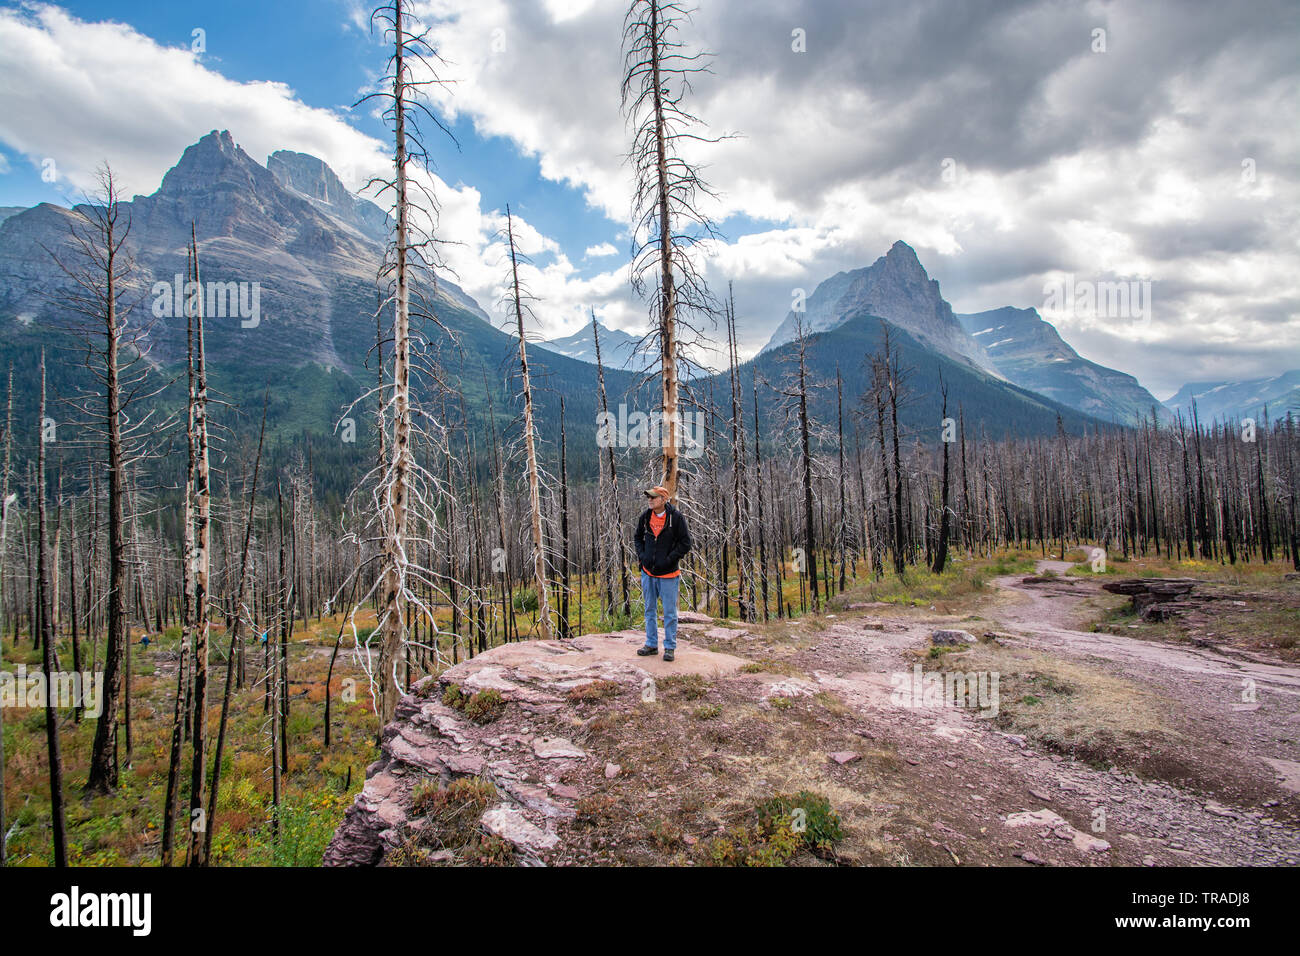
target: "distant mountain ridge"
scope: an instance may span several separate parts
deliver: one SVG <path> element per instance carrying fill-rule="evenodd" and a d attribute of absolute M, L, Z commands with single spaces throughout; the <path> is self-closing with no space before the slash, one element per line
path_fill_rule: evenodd
<path fill-rule="evenodd" d="M 981 344 L 998 369 L 1010 382 L 1101 419 L 1128 424 L 1150 419 L 1153 413 L 1159 418 L 1167 414 L 1162 404 L 1131 375 L 1099 365 L 1081 357 L 1035 309 L 1004 308 L 957 316 L 964 329 Z"/>
<path fill-rule="evenodd" d="M 176 410 L 183 401 L 186 320 L 174 311 L 148 316 L 162 300 L 154 290 L 184 272 L 192 222 L 205 283 L 260 284 L 260 318 L 256 323 L 210 313 L 205 326 L 209 382 L 246 417 L 255 415 L 269 386 L 268 429 L 277 438 L 272 455 L 288 455 L 286 441 L 316 435 L 315 461 L 334 460 L 326 493 L 341 498 L 355 469 L 374 459 L 362 447 L 373 438 L 373 414 L 354 408 L 357 444 L 343 445 L 335 428 L 343 409 L 374 384 L 376 281 L 388 230 L 383 210 L 348 191 L 324 161 L 306 154 L 277 150 L 263 167 L 238 146 L 229 132 L 212 131 L 187 148 L 154 193 L 121 203 L 131 222 L 129 249 L 137 265 L 129 287 L 141 320 L 150 317 L 149 362 L 172 387 L 158 401 Z M 1060 420 L 1071 431 L 1095 426 L 1095 419 L 1012 385 L 971 358 L 980 354 L 905 243 L 883 258 L 874 301 L 889 305 L 912 297 L 941 330 L 904 318 L 895 323 L 849 301 L 839 326 L 811 334 L 809 353 L 817 374 L 831 380 L 842 369 L 847 407 L 869 387 L 862 361 L 880 347 L 883 319 L 896 327 L 895 346 L 915 374 L 915 401 L 899 411 L 904 426 L 923 433 L 936 422 L 937 374 L 951 385 L 950 406 L 963 408 L 968 428 L 992 433 L 1051 434 Z M 29 420 L 38 389 L 40 351 L 69 344 L 61 332 L 60 290 L 67 282 L 47 250 L 74 257 L 68 229 L 78 218 L 73 211 L 47 203 L 0 217 L 0 368 L 13 366 L 16 420 Z M 430 304 L 440 326 L 420 319 L 413 333 L 440 359 L 444 376 L 473 433 L 486 433 L 489 407 L 503 429 L 515 418 L 517 340 L 497 328 L 472 298 L 440 275 Z M 596 473 L 596 367 L 586 360 L 590 328 L 531 349 L 538 426 L 548 455 L 558 447 L 561 399 L 566 403 L 570 475 L 590 477 Z M 656 383 L 639 384 L 632 333 L 601 330 L 609 401 L 647 411 L 659 407 Z M 790 345 L 773 346 L 742 366 L 741 380 L 775 381 L 784 373 Z M 89 384 L 76 358 L 50 364 L 52 395 L 64 397 Z M 776 410 L 768 390 L 759 386 L 763 441 L 776 434 Z M 820 389 L 812 400 L 819 417 L 831 421 L 833 393 Z M 699 374 L 696 394 L 727 393 L 725 371 L 715 383 Z M 935 347 L 935 337 L 951 339 L 948 352 Z M 243 441 L 257 429 L 241 428 L 234 433 Z"/>
<path fill-rule="evenodd" d="M 1163 404 L 1173 413 L 1181 412 L 1185 419 L 1190 419 L 1194 401 L 1198 417 L 1202 422 L 1234 420 L 1248 417 L 1261 418 L 1266 412 L 1271 419 L 1282 419 L 1288 411 L 1300 417 L 1300 368 L 1274 376 L 1238 382 L 1206 382 L 1188 383 Z"/>
<path fill-rule="evenodd" d="M 601 358 L 605 367 L 640 372 L 651 362 L 648 356 L 636 354 L 636 347 L 641 337 L 616 329 L 611 329 L 598 322 Z M 590 323 L 584 325 L 568 336 L 537 342 L 539 346 L 578 360 L 592 363 L 596 363 L 596 350 Z"/>

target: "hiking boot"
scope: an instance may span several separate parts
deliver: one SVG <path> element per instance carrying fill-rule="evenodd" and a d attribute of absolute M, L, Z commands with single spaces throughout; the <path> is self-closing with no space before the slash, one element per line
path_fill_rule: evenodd
<path fill-rule="evenodd" d="M 674 661 L 675 657 L 673 650 L 665 650 L 663 657 L 664 662 L 670 662 Z"/>
<path fill-rule="evenodd" d="M 650 656 L 658 654 L 658 647 L 651 647 L 643 646 L 637 650 L 637 656 Z"/>

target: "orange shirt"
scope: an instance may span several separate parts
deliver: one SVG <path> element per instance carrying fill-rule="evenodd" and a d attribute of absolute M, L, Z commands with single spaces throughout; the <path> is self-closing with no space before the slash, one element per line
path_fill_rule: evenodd
<path fill-rule="evenodd" d="M 657 538 L 665 524 L 667 515 L 666 511 L 657 515 L 652 511 L 649 520 L 649 527 L 652 534 Z M 674 578 L 680 576 L 680 569 L 669 574 L 663 575 L 655 575 L 651 574 L 652 577 L 665 578 Z M 646 573 L 649 574 L 648 570 L 643 568 Z"/>

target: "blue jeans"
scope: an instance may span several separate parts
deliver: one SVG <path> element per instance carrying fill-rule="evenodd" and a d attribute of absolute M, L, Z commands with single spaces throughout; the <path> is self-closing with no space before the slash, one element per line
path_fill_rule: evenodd
<path fill-rule="evenodd" d="M 680 576 L 669 578 L 659 578 L 650 575 L 643 570 L 641 580 L 645 609 L 646 647 L 658 647 L 658 639 L 656 615 L 657 605 L 662 602 L 664 624 L 664 651 L 675 651 L 676 643 L 678 608 L 678 597 Z"/>

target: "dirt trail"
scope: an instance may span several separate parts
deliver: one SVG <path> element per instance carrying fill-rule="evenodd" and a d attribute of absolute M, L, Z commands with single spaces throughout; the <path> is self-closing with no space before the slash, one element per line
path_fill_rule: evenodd
<path fill-rule="evenodd" d="M 922 776 L 932 811 L 930 843 L 967 862 L 1018 862 L 1070 865 L 1300 865 L 1300 668 L 1230 658 L 1210 650 L 1076 630 L 1082 600 L 1105 592 L 1087 578 L 1025 586 L 1016 575 L 995 580 L 998 591 L 981 613 L 993 626 L 934 617 L 869 619 L 837 614 L 817 645 L 797 654 L 794 662 L 869 721 L 863 735 L 892 745 L 909 766 L 910 776 Z M 1021 648 L 1121 676 L 1160 696 L 1174 725 L 1179 768 L 1191 768 L 1193 783 L 1115 767 L 1104 769 L 1054 753 L 963 708 L 898 706 L 891 698 L 896 674 L 911 672 L 938 627 L 998 631 L 1003 648 Z M 925 661 L 925 670 L 962 669 L 962 654 L 945 663 Z M 1243 680 L 1254 681 L 1256 700 L 1242 700 Z M 1040 570 L 1064 571 L 1070 564 L 1040 561 Z"/>
<path fill-rule="evenodd" d="M 1291 697 L 1300 697 L 1300 668 L 1272 663 L 1234 650 L 1231 657 L 1218 650 L 1139 640 L 1110 634 L 1080 631 L 1071 627 L 1079 613 L 1078 606 L 1083 599 L 1101 593 L 1099 585 L 1085 578 L 1062 577 L 1049 583 L 1023 585 L 1023 574 L 994 579 L 994 586 L 1010 594 L 990 610 L 1002 623 L 1018 630 L 1025 641 L 1052 651 L 1081 657 L 1094 656 L 1139 668 L 1141 673 L 1156 668 L 1221 679 L 1233 683 L 1240 692 L 1246 679 L 1256 681 L 1257 687 Z M 1038 561 L 1038 572 L 1049 570 L 1062 574 L 1074 565 L 1056 561 Z"/>

